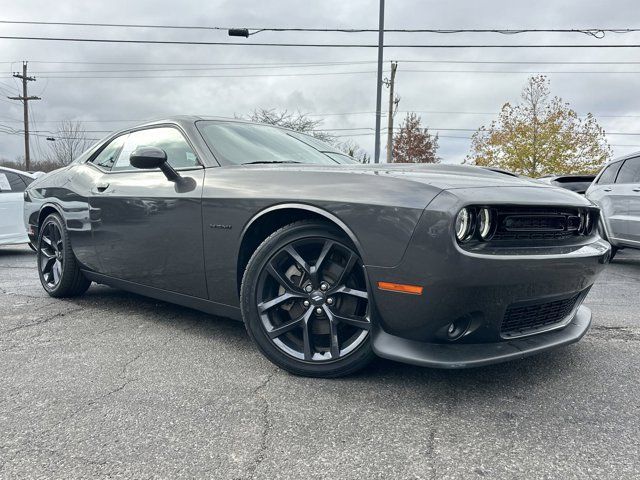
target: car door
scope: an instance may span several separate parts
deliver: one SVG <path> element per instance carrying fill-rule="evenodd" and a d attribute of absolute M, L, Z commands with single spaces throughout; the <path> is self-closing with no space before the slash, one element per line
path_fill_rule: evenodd
<path fill-rule="evenodd" d="M 606 167 L 587 191 L 587 197 L 595 203 L 601 208 L 602 218 L 608 238 L 615 242 L 626 234 L 627 225 L 626 218 L 628 207 L 627 197 L 623 193 L 624 188 L 615 182 L 623 162 L 619 161 L 610 164 Z"/>
<path fill-rule="evenodd" d="M 204 170 L 183 133 L 175 126 L 162 126 L 134 131 L 126 135 L 104 155 L 99 152 L 93 162 L 103 173 L 95 180 L 90 196 L 93 241 L 100 266 L 100 273 L 126 281 L 203 298 L 207 297 L 204 266 L 201 201 Z M 137 147 L 152 146 L 161 148 L 167 153 L 168 161 L 182 176 L 191 180 L 179 185 L 168 180 L 160 170 L 142 170 L 133 168 L 129 162 L 129 156 Z"/>
<path fill-rule="evenodd" d="M 634 157 L 624 161 L 617 176 L 616 183 L 616 187 L 619 191 L 618 193 L 624 200 L 626 204 L 626 210 L 624 220 L 626 227 L 621 237 L 624 243 L 631 246 L 640 246 L 640 157 Z"/>
<path fill-rule="evenodd" d="M 6 170 L 0 169 L 0 244 L 17 243 L 28 242 L 23 217 L 23 193 L 27 185 L 19 174 Z"/>

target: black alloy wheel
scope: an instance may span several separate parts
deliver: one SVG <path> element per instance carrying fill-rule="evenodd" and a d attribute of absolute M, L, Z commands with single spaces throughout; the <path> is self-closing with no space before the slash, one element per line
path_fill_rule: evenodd
<path fill-rule="evenodd" d="M 40 280 L 44 288 L 51 297 L 69 297 L 83 294 L 88 288 L 91 282 L 84 277 L 78 265 L 69 241 L 68 234 L 61 218 L 56 214 L 51 214 L 41 223 L 37 246 L 37 262 Z"/>
<path fill-rule="evenodd" d="M 275 232 L 259 247 L 249 263 L 242 287 L 243 312 L 248 331 L 254 340 L 271 361 L 295 374 L 329 377 L 344 375 L 363 367 L 373 356 L 370 345 L 371 315 L 366 276 L 361 258 L 348 238 L 331 225 L 306 221 L 289 225 Z"/>
<path fill-rule="evenodd" d="M 40 239 L 39 246 L 39 267 L 45 286 L 48 290 L 53 290 L 59 285 L 62 278 L 62 274 L 64 257 L 64 246 L 61 233 L 60 228 L 57 222 L 50 221 L 45 223 Z"/>

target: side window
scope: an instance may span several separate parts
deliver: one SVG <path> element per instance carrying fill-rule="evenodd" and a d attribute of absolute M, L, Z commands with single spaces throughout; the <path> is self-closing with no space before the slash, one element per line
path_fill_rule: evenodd
<path fill-rule="evenodd" d="M 25 184 L 25 186 L 27 186 L 31 184 L 34 180 L 34 178 L 29 177 L 22 175 L 20 175 L 20 177 Z"/>
<path fill-rule="evenodd" d="M 627 159 L 621 167 L 617 178 L 616 183 L 640 183 L 640 156 L 635 158 Z"/>
<path fill-rule="evenodd" d="M 179 130 L 171 127 L 161 127 L 137 131 L 130 133 L 122 149 L 113 169 L 114 171 L 131 169 L 129 158 L 132 152 L 139 147 L 151 146 L 163 149 L 167 155 L 168 163 L 174 168 L 194 167 L 199 165 L 197 158 L 195 154 Z"/>
<path fill-rule="evenodd" d="M 0 192 L 4 193 L 17 192 L 23 192 L 26 188 L 26 183 L 22 180 L 21 176 L 15 173 L 6 171 L 0 171 Z"/>
<path fill-rule="evenodd" d="M 610 165 L 605 168 L 605 169 L 598 179 L 597 184 L 614 184 L 617 174 L 620 169 L 622 162 L 617 162 Z"/>
<path fill-rule="evenodd" d="M 100 167 L 106 170 L 111 170 L 113 167 L 129 134 L 125 134 L 114 139 L 105 147 L 101 151 L 91 162 Z"/>

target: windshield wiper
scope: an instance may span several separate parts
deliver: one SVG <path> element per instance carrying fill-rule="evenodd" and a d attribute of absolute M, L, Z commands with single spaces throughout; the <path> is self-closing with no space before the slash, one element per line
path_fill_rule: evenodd
<path fill-rule="evenodd" d="M 287 161 L 254 161 L 242 163 L 242 165 L 259 164 L 285 164 L 289 163 L 294 164 L 298 164 L 302 163 L 302 162 L 290 160 L 285 160 Z"/>

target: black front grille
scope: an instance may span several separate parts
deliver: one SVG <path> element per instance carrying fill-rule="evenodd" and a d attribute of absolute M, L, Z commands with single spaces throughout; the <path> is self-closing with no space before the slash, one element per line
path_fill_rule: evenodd
<path fill-rule="evenodd" d="M 519 303 L 513 304 L 508 307 L 502 322 L 500 333 L 504 337 L 512 337 L 526 335 L 551 326 L 564 320 L 572 311 L 580 297 L 581 292 L 568 298 L 549 302 L 533 303 Z"/>
<path fill-rule="evenodd" d="M 540 207 L 526 208 L 496 208 L 497 220 L 497 227 L 492 240 L 496 241 L 513 240 L 564 239 L 580 235 L 580 214 L 584 212 L 576 208 L 548 208 Z"/>

